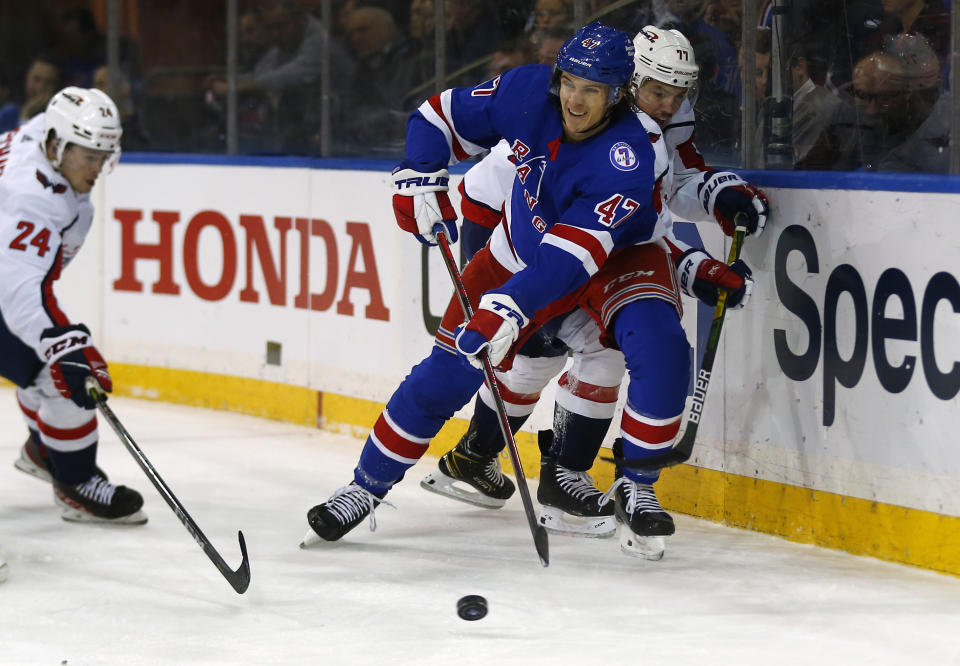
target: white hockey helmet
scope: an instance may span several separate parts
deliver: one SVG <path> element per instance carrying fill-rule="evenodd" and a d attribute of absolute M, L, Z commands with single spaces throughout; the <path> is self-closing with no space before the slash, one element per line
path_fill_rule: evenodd
<path fill-rule="evenodd" d="M 646 80 L 651 79 L 692 91 L 696 86 L 699 70 L 693 49 L 688 39 L 679 30 L 667 30 L 649 25 L 640 30 L 634 38 L 635 58 L 635 70 L 630 88 L 634 95 Z"/>
<path fill-rule="evenodd" d="M 48 138 L 51 130 L 55 132 L 58 140 L 53 167 L 59 169 L 65 149 L 71 143 L 91 149 L 114 153 L 109 162 L 111 166 L 119 158 L 122 130 L 120 118 L 116 105 L 107 94 L 97 89 L 87 89 L 71 86 L 58 91 L 51 99 L 46 108 L 44 120 L 45 124 L 44 141 Z"/>

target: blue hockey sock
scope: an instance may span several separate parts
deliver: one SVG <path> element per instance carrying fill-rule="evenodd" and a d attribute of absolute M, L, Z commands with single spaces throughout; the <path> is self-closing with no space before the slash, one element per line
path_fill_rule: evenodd
<path fill-rule="evenodd" d="M 617 343 L 625 357 L 630 380 L 628 388 L 628 407 L 639 418 L 651 421 L 673 419 L 682 413 L 690 379 L 690 348 L 676 311 L 668 302 L 652 299 L 644 299 L 625 305 L 617 316 L 614 326 Z M 624 430 L 622 421 L 621 431 L 624 458 L 635 459 L 655 454 L 659 451 L 642 447 L 630 441 L 630 436 Z M 624 469 L 624 475 L 632 480 L 643 483 L 652 483 L 659 478 L 659 472 L 641 474 L 634 470 Z"/>
<path fill-rule="evenodd" d="M 362 487 L 376 494 L 383 494 L 401 479 L 406 470 L 413 466 L 426 451 L 430 441 L 453 414 L 466 404 L 483 382 L 482 372 L 471 366 L 462 356 L 453 354 L 435 346 L 427 358 L 412 369 L 394 393 L 367 439 L 354 475 L 355 481 Z"/>

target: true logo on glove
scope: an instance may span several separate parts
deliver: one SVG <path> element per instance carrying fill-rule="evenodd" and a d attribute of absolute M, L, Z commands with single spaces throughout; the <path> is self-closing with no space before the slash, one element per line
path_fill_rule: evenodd
<path fill-rule="evenodd" d="M 416 187 L 448 187 L 449 178 L 444 176 L 438 176 L 434 178 L 427 176 L 421 177 L 414 177 L 396 180 L 394 182 L 398 190 L 405 188 Z"/>
<path fill-rule="evenodd" d="M 521 314 L 517 312 L 509 306 L 500 302 L 494 301 L 490 309 L 505 319 L 508 318 L 513 319 L 517 322 L 518 328 L 522 328 L 524 325 L 524 319 Z"/>

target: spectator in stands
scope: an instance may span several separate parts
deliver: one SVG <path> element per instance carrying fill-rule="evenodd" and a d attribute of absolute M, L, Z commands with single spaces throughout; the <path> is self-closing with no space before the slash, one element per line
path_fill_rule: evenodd
<path fill-rule="evenodd" d="M 37 114 L 45 110 L 47 104 L 55 92 L 60 89 L 59 80 L 59 69 L 52 57 L 47 55 L 39 55 L 31 62 L 24 78 L 24 92 L 22 102 L 10 102 L 0 107 L 0 133 L 5 132 L 22 124 Z"/>
<path fill-rule="evenodd" d="M 800 165 L 801 168 L 815 168 L 843 170 L 875 169 L 880 160 L 908 137 L 901 129 L 906 119 L 905 87 L 905 74 L 902 60 L 894 54 L 875 52 L 861 59 L 854 67 L 851 88 L 852 99 L 837 107 L 824 132 Z"/>
<path fill-rule="evenodd" d="M 880 161 L 876 169 L 882 171 L 893 171 L 946 173 L 949 167 L 950 105 L 951 95 L 940 92 L 941 76 L 939 59 L 933 49 L 922 36 L 915 34 L 903 34 L 888 40 L 884 51 L 900 58 L 903 64 L 906 108 L 903 131 L 908 137 Z"/>
<path fill-rule="evenodd" d="M 369 6 L 356 8 L 345 19 L 344 29 L 349 52 L 356 64 L 356 73 L 345 103 L 346 114 L 343 123 L 336 132 L 339 151 L 351 152 L 360 151 L 370 154 L 392 155 L 402 150 L 405 139 L 405 129 L 409 110 L 404 108 L 404 103 L 415 83 L 413 68 L 416 64 L 417 55 L 412 42 L 401 35 L 390 12 L 378 7 Z"/>
<path fill-rule="evenodd" d="M 447 60 L 447 71 L 452 72 L 470 66 L 491 52 L 504 39 L 495 13 L 487 0 L 447 0 L 446 10 L 454 13 L 452 25 L 446 36 Z M 482 79 L 482 69 L 478 68 L 467 72 L 464 81 L 449 81 L 446 85 L 473 85 Z"/>
<path fill-rule="evenodd" d="M 709 95 L 714 90 L 730 93 L 738 93 L 739 80 L 736 49 L 724 31 L 707 23 L 704 18 L 705 8 L 705 0 L 666 0 L 666 7 L 669 13 L 664 15 L 663 22 L 657 26 L 668 29 L 676 29 L 683 33 L 692 43 L 698 63 L 706 48 L 710 48 L 715 65 L 712 78 L 704 83 L 705 88 L 699 92 Z"/>
<path fill-rule="evenodd" d="M 143 121 L 134 102 L 130 80 L 122 70 L 118 72 L 115 88 L 111 87 L 108 65 L 103 65 L 95 70 L 93 80 L 93 87 L 107 93 L 114 102 L 118 110 L 123 129 L 123 133 L 121 137 L 121 147 L 123 151 L 140 151 L 148 149 L 150 142 L 145 130 Z"/>
<path fill-rule="evenodd" d="M 493 52 L 486 71 L 485 80 L 491 79 L 510 69 L 531 62 L 530 52 L 531 46 L 528 39 L 521 37 L 502 42 Z"/>
<path fill-rule="evenodd" d="M 572 34 L 571 30 L 564 28 L 556 28 L 543 31 L 540 35 L 540 40 L 537 46 L 537 53 L 536 62 L 540 64 L 552 65 L 555 63 L 558 51 L 562 45 Z"/>
<path fill-rule="evenodd" d="M 891 36 L 903 34 L 923 36 L 937 56 L 942 67 L 946 62 L 950 49 L 950 12 L 944 0 L 882 0 L 883 17 L 869 43 L 870 48 L 883 49 L 883 40 Z"/>
<path fill-rule="evenodd" d="M 253 69 L 269 47 L 265 37 L 258 11 L 244 11 L 238 18 L 238 66 L 241 71 L 249 71 Z"/>
<path fill-rule="evenodd" d="M 537 46 L 548 30 L 566 29 L 572 35 L 573 29 L 574 13 L 573 0 L 536 0 L 527 28 L 532 43 Z"/>
<path fill-rule="evenodd" d="M 269 45 L 252 69 L 239 76 L 237 82 L 237 91 L 240 95 L 259 94 L 269 102 L 271 119 L 262 125 L 240 128 L 242 152 L 277 152 L 304 154 L 312 152 L 311 138 L 315 128 L 319 126 L 319 91 L 323 50 L 327 37 L 323 24 L 294 0 L 270 0 L 259 5 L 259 17 L 265 40 Z M 353 80 L 355 65 L 338 40 L 332 38 L 329 43 L 331 84 L 332 92 L 347 89 Z M 208 78 L 206 84 L 208 96 L 213 102 L 226 96 L 227 84 L 222 75 Z"/>
<path fill-rule="evenodd" d="M 62 14 L 57 25 L 57 56 L 61 74 L 61 79 L 64 86 L 77 86 L 87 88 L 91 86 L 94 72 L 99 65 L 106 61 L 106 48 L 105 39 L 99 30 L 92 12 L 87 7 L 73 7 Z"/>
<path fill-rule="evenodd" d="M 814 76 L 820 80 L 823 68 L 823 64 L 817 53 L 816 47 L 808 43 L 802 42 L 794 46 L 789 63 L 793 94 L 793 108 L 792 131 L 794 162 L 801 163 L 822 134 L 834 112 L 841 103 L 838 97 L 821 85 L 814 83 Z"/>

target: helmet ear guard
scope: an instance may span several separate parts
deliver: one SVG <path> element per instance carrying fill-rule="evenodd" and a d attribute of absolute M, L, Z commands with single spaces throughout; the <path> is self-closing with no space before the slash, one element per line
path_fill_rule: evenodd
<path fill-rule="evenodd" d="M 639 31 L 633 41 L 635 52 L 635 70 L 630 83 L 631 94 L 635 95 L 646 80 L 651 79 L 670 85 L 686 89 L 689 97 L 695 95 L 699 72 L 693 49 L 688 39 L 678 30 L 667 30 L 648 25 Z"/>
<path fill-rule="evenodd" d="M 108 170 L 119 160 L 122 129 L 117 107 L 108 95 L 97 89 L 87 89 L 71 86 L 58 91 L 51 99 L 46 108 L 44 120 L 44 136 L 45 146 L 50 137 L 50 132 L 54 132 L 57 141 L 54 159 L 50 161 L 56 170 L 60 168 L 65 150 L 70 143 L 99 151 L 111 152 L 111 157 L 108 163 Z"/>

